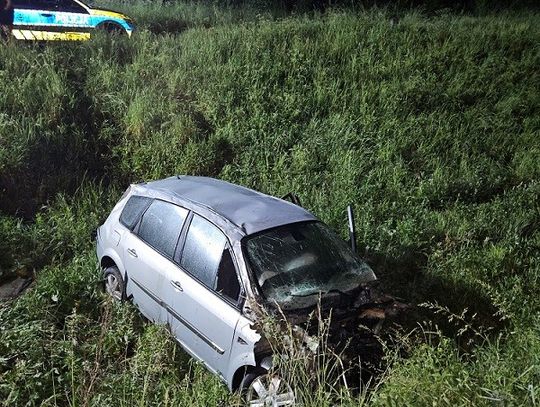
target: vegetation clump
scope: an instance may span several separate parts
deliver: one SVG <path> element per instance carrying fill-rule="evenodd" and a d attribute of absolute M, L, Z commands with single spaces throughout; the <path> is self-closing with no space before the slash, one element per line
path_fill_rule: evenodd
<path fill-rule="evenodd" d="M 36 281 L 22 297 L 0 304 L 0 405 L 235 405 L 241 402 L 203 368 L 190 360 L 161 328 L 146 324 L 131 306 L 116 307 L 103 296 L 90 234 L 108 213 L 129 183 L 184 173 L 214 176 L 279 196 L 294 190 L 308 209 L 346 236 L 346 204 L 354 203 L 361 255 L 367 258 L 385 290 L 413 304 L 428 304 L 414 311 L 414 329 L 405 324 L 387 345 L 385 370 L 359 394 L 321 386 L 299 392 L 315 395 L 322 405 L 538 405 L 540 398 L 540 198 L 540 52 L 540 17 L 536 11 L 455 13 L 451 10 L 423 13 L 422 9 L 332 8 L 309 10 L 209 3 L 170 2 L 163 8 L 138 0 L 131 2 L 103 2 L 132 14 L 140 28 L 131 39 L 98 37 L 86 43 L 28 44 L 10 42 L 0 45 L 0 280 L 12 279 L 18 272 L 37 273 Z"/>

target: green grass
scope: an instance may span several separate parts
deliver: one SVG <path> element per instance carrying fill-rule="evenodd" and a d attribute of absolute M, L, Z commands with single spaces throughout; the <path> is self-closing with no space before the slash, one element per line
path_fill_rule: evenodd
<path fill-rule="evenodd" d="M 215 176 L 279 196 L 292 190 L 301 196 L 303 204 L 346 237 L 346 204 L 354 203 L 361 252 L 373 266 L 385 289 L 413 303 L 439 304 L 411 311 L 411 319 L 423 326 L 388 348 L 388 368 L 360 400 L 344 395 L 338 403 L 386 405 L 538 405 L 540 401 L 540 231 L 540 48 L 540 16 L 534 12 L 500 12 L 476 16 L 443 12 L 428 16 L 419 11 L 359 10 L 298 13 L 287 17 L 283 10 L 252 6 L 221 6 L 204 3 L 171 3 L 165 7 L 140 1 L 115 4 L 135 17 L 141 28 L 131 40 L 98 38 L 87 43 L 36 45 L 12 43 L 0 45 L 0 278 L 8 278 L 21 268 L 38 271 L 37 283 L 19 300 L 0 305 L 0 404 L 11 405 L 225 405 L 237 402 L 215 378 L 193 365 L 162 329 L 144 324 L 134 309 L 114 307 L 99 294 L 97 272 L 89 233 L 104 217 L 129 183 L 183 173 Z"/>

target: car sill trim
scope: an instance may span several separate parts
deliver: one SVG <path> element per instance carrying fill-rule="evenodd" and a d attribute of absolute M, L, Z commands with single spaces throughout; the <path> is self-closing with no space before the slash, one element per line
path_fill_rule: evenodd
<path fill-rule="evenodd" d="M 146 288 L 139 282 L 135 279 L 131 277 L 130 280 L 131 281 L 136 284 L 139 288 L 153 300 L 159 304 L 159 305 L 164 307 L 167 308 L 168 306 L 166 303 L 161 300 L 149 290 Z"/>
<path fill-rule="evenodd" d="M 213 342 L 198 330 L 191 324 L 183 318 L 170 307 L 166 306 L 167 311 L 176 319 L 185 326 L 191 331 L 208 345 L 221 355 L 223 355 L 225 351 Z"/>

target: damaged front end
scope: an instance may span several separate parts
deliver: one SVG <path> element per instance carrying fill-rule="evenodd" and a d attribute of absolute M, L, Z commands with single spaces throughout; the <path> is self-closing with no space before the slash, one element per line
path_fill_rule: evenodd
<path fill-rule="evenodd" d="M 256 325 L 258 331 L 263 333 L 261 340 L 256 344 L 255 351 L 257 355 L 272 355 L 283 363 L 290 364 L 293 360 L 312 371 L 321 371 L 321 362 L 328 364 L 331 359 L 337 367 L 333 369 L 333 379 L 338 378 L 343 383 L 358 382 L 357 378 L 377 374 L 383 353 L 380 337 L 385 324 L 397 318 L 407 305 L 386 294 L 381 293 L 373 283 L 360 286 L 353 298 L 349 297 L 349 301 L 329 301 L 320 295 L 316 306 L 309 309 L 290 310 L 285 311 L 275 304 L 270 312 L 262 311 Z"/>
<path fill-rule="evenodd" d="M 380 292 L 377 288 L 377 279 L 372 269 L 340 238 L 321 222 L 310 221 L 284 225 L 246 237 L 242 242 L 242 247 L 255 289 L 253 302 L 248 308 L 256 313 L 252 319 L 262 338 L 255 346 L 256 360 L 268 360 L 269 355 L 290 366 L 283 370 L 295 371 L 294 363 L 302 365 L 308 370 L 319 371 L 326 369 L 329 354 L 334 361 L 335 371 L 340 370 L 343 377 L 346 371 L 375 371 L 382 354 L 382 347 L 379 336 L 384 323 L 396 315 L 405 306 L 393 298 Z M 350 238 L 354 242 L 354 233 Z"/>

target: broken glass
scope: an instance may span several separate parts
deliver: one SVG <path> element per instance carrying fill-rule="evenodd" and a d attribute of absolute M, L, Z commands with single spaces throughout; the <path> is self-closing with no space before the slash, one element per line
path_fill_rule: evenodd
<path fill-rule="evenodd" d="M 280 227 L 246 238 L 244 244 L 246 256 L 255 276 L 257 282 L 264 296 L 271 301 L 275 301 L 285 309 L 305 308 L 316 304 L 319 297 L 342 295 L 364 283 L 375 280 L 375 276 L 370 267 L 351 251 L 347 244 L 331 231 L 327 226 L 320 222 L 303 222 Z"/>

